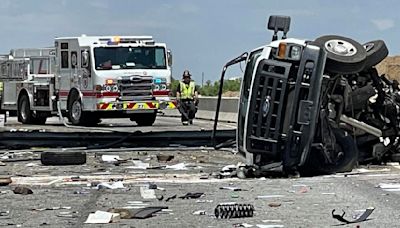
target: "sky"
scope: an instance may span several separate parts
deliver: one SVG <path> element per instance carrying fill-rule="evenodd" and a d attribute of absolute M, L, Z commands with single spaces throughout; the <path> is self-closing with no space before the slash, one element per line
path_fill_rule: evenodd
<path fill-rule="evenodd" d="M 223 66 L 226 62 L 242 53 L 268 43 L 271 39 L 272 33 L 266 30 L 267 18 L 271 15 L 286 15 L 291 17 L 291 28 L 287 36 L 312 40 L 323 35 L 340 35 L 352 38 L 362 43 L 378 39 L 384 39 L 391 55 L 398 55 L 400 51 L 400 19 L 400 1 L 392 0 L 301 0 L 167 0 L 20 0 L 1 0 L 0 9 L 1 32 L 0 41 L 0 53 L 8 53 L 11 48 L 48 47 L 54 45 L 54 37 L 88 35 L 151 35 L 159 42 L 165 42 L 174 55 L 173 74 L 174 78 L 180 78 L 185 69 L 189 70 L 198 84 L 209 80 L 214 81 L 219 78 Z M 233 77 L 240 73 L 236 68 L 227 72 L 227 77 Z"/>

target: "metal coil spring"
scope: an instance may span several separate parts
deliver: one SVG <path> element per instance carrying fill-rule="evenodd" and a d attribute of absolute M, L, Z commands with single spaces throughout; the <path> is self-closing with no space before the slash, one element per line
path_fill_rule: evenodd
<path fill-rule="evenodd" d="M 214 212 L 216 217 L 222 219 L 236 218 L 249 217 L 253 217 L 254 210 L 254 206 L 250 204 L 220 204 L 215 208 Z"/>

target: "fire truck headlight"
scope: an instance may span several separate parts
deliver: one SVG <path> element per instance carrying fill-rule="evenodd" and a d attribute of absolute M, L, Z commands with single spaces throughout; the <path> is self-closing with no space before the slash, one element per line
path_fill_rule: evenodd
<path fill-rule="evenodd" d="M 296 45 L 292 45 L 294 46 L 291 46 L 289 56 L 290 59 L 295 60 L 300 60 L 301 56 L 301 47 Z"/>
<path fill-rule="evenodd" d="M 118 92 L 119 89 L 117 85 L 114 85 L 112 89 L 114 93 L 115 92 Z"/>
<path fill-rule="evenodd" d="M 155 92 L 156 91 L 160 90 L 160 86 L 159 85 L 155 85 L 154 88 Z"/>
<path fill-rule="evenodd" d="M 107 92 L 111 92 L 111 86 L 106 86 L 105 89 Z"/>
<path fill-rule="evenodd" d="M 168 87 L 164 84 L 161 85 L 161 90 L 166 90 L 167 88 Z"/>

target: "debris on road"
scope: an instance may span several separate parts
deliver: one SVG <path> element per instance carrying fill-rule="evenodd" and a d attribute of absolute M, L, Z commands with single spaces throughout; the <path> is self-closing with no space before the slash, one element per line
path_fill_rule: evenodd
<path fill-rule="evenodd" d="M 112 213 L 103 211 L 97 211 L 94 213 L 89 214 L 88 218 L 87 219 L 84 223 L 89 224 L 105 224 L 114 222 L 118 222 L 120 218 L 120 214 L 116 213 Z"/>
<path fill-rule="evenodd" d="M 254 211 L 254 206 L 250 204 L 246 204 L 228 203 L 224 203 L 217 205 L 217 206 L 214 211 L 215 216 L 220 219 L 240 218 L 245 217 L 253 217 Z"/>
<path fill-rule="evenodd" d="M 104 183 L 99 183 L 96 187 L 96 189 L 123 189 L 125 188 L 122 181 L 118 181 L 110 183 L 102 182 Z"/>
<path fill-rule="evenodd" d="M 134 169 L 140 169 L 144 170 L 150 168 L 150 164 L 148 163 L 146 163 L 140 160 L 132 160 L 133 166 L 129 166 L 125 168 Z"/>
<path fill-rule="evenodd" d="M 400 191 L 400 184 L 398 183 L 381 183 L 377 186 L 380 188 L 384 190 L 384 191 L 395 192 Z"/>
<path fill-rule="evenodd" d="M 164 209 L 168 209 L 168 207 L 164 206 L 150 206 L 152 207 L 148 207 L 140 209 L 135 210 L 133 214 L 133 218 L 140 219 L 144 219 L 152 217 L 153 215 L 154 214 L 163 210 Z"/>
<path fill-rule="evenodd" d="M 26 187 L 17 187 L 13 189 L 13 192 L 16 194 L 20 194 L 24 195 L 33 194 L 33 191 L 30 189 Z"/>
<path fill-rule="evenodd" d="M 68 218 L 77 218 L 79 213 L 78 211 L 72 211 L 74 212 L 67 211 L 63 211 L 56 215 L 57 217 Z"/>
<path fill-rule="evenodd" d="M 273 202 L 272 203 L 268 203 L 268 206 L 271 207 L 280 207 L 281 205 L 281 203 Z"/>
<path fill-rule="evenodd" d="M 176 198 L 178 196 L 176 194 L 172 196 L 167 198 L 165 201 L 167 202 L 171 200 Z"/>
<path fill-rule="evenodd" d="M 283 195 L 259 195 L 261 196 L 257 196 L 256 199 L 266 199 L 273 198 L 277 198 L 286 197 Z"/>
<path fill-rule="evenodd" d="M 359 217 L 352 221 L 350 221 L 344 218 L 344 215 L 347 213 L 343 210 L 342 209 L 343 213 L 342 215 L 338 214 L 334 214 L 335 210 L 334 208 L 332 211 L 332 217 L 340 221 L 341 222 L 348 224 L 353 223 L 357 223 L 362 222 L 367 220 L 370 215 L 371 215 L 375 208 L 372 207 L 368 208 L 359 216 Z"/>
<path fill-rule="evenodd" d="M 85 182 L 89 180 L 86 178 L 82 178 L 78 176 L 71 176 L 73 177 L 63 179 L 64 182 Z"/>
<path fill-rule="evenodd" d="M 174 159 L 174 156 L 172 155 L 168 155 L 158 154 L 160 155 L 156 155 L 158 162 L 168 162 Z"/>
<path fill-rule="evenodd" d="M 188 170 L 188 169 L 185 163 L 177 163 L 179 164 L 172 165 L 168 165 L 164 168 L 168 169 L 172 169 L 176 171 L 183 170 Z"/>
<path fill-rule="evenodd" d="M 330 192 L 324 192 L 320 194 L 324 195 L 336 195 L 336 193 Z"/>
<path fill-rule="evenodd" d="M 277 224 L 265 224 L 267 225 L 261 224 L 257 224 L 256 226 L 259 228 L 283 228 L 284 226 L 285 225 Z"/>
<path fill-rule="evenodd" d="M 149 186 L 141 186 L 140 189 L 140 193 L 142 197 L 142 198 L 147 199 L 155 199 L 157 198 L 155 194 L 155 190 L 154 189 L 150 189 Z"/>
<path fill-rule="evenodd" d="M 306 193 L 310 191 L 308 190 L 312 189 L 306 186 L 304 186 L 300 188 L 299 193 Z"/>
<path fill-rule="evenodd" d="M 196 203 L 211 203 L 214 201 L 212 200 L 196 200 Z"/>
<path fill-rule="evenodd" d="M 33 208 L 32 211 L 39 211 L 54 210 L 59 210 L 66 209 L 64 210 L 69 210 L 73 207 L 65 206 L 59 206 L 61 207 L 57 207 L 43 208 Z"/>
<path fill-rule="evenodd" d="M 127 162 L 125 161 L 127 160 L 121 159 L 119 155 L 102 155 L 101 158 L 102 162 L 107 163 L 115 164 L 117 165 L 123 162 Z"/>
<path fill-rule="evenodd" d="M 220 189 L 224 190 L 239 191 L 247 191 L 245 190 L 244 190 L 239 187 L 223 186 L 225 187 L 220 187 Z"/>
<path fill-rule="evenodd" d="M 205 193 L 187 193 L 186 195 L 182 196 L 181 196 L 178 198 L 185 199 L 194 199 L 202 197 L 204 194 Z"/>
<path fill-rule="evenodd" d="M 0 177 L 0 186 L 5 186 L 10 184 L 11 182 L 12 184 L 12 181 L 10 177 Z"/>
<path fill-rule="evenodd" d="M 207 215 L 207 212 L 204 210 L 198 210 L 196 211 L 195 211 L 191 214 L 196 215 Z"/>
<path fill-rule="evenodd" d="M 123 208 L 112 208 L 107 211 L 107 212 L 114 213 L 115 213 L 119 214 L 121 219 L 131 219 L 133 216 L 131 212 L 131 210 Z"/>
<path fill-rule="evenodd" d="M 250 224 L 244 223 L 237 223 L 239 224 L 234 224 L 233 227 L 236 228 L 243 228 L 241 227 L 248 228 L 255 226 Z"/>
<path fill-rule="evenodd" d="M 10 213 L 10 211 L 6 210 L 8 211 L 0 211 L 0 216 L 8 216 Z"/>

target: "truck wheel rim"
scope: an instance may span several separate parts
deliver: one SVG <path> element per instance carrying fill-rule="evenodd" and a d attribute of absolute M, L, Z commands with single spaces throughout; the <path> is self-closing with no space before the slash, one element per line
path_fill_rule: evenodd
<path fill-rule="evenodd" d="M 72 105 L 72 111 L 71 109 L 72 114 L 72 118 L 76 120 L 79 120 L 81 116 L 82 109 L 81 108 L 81 103 L 78 101 L 74 101 Z"/>
<path fill-rule="evenodd" d="M 344 56 L 352 56 L 356 54 L 357 53 L 357 49 L 354 45 L 349 42 L 342 40 L 330 40 L 326 42 L 325 45 L 326 50 L 337 55 Z"/>

